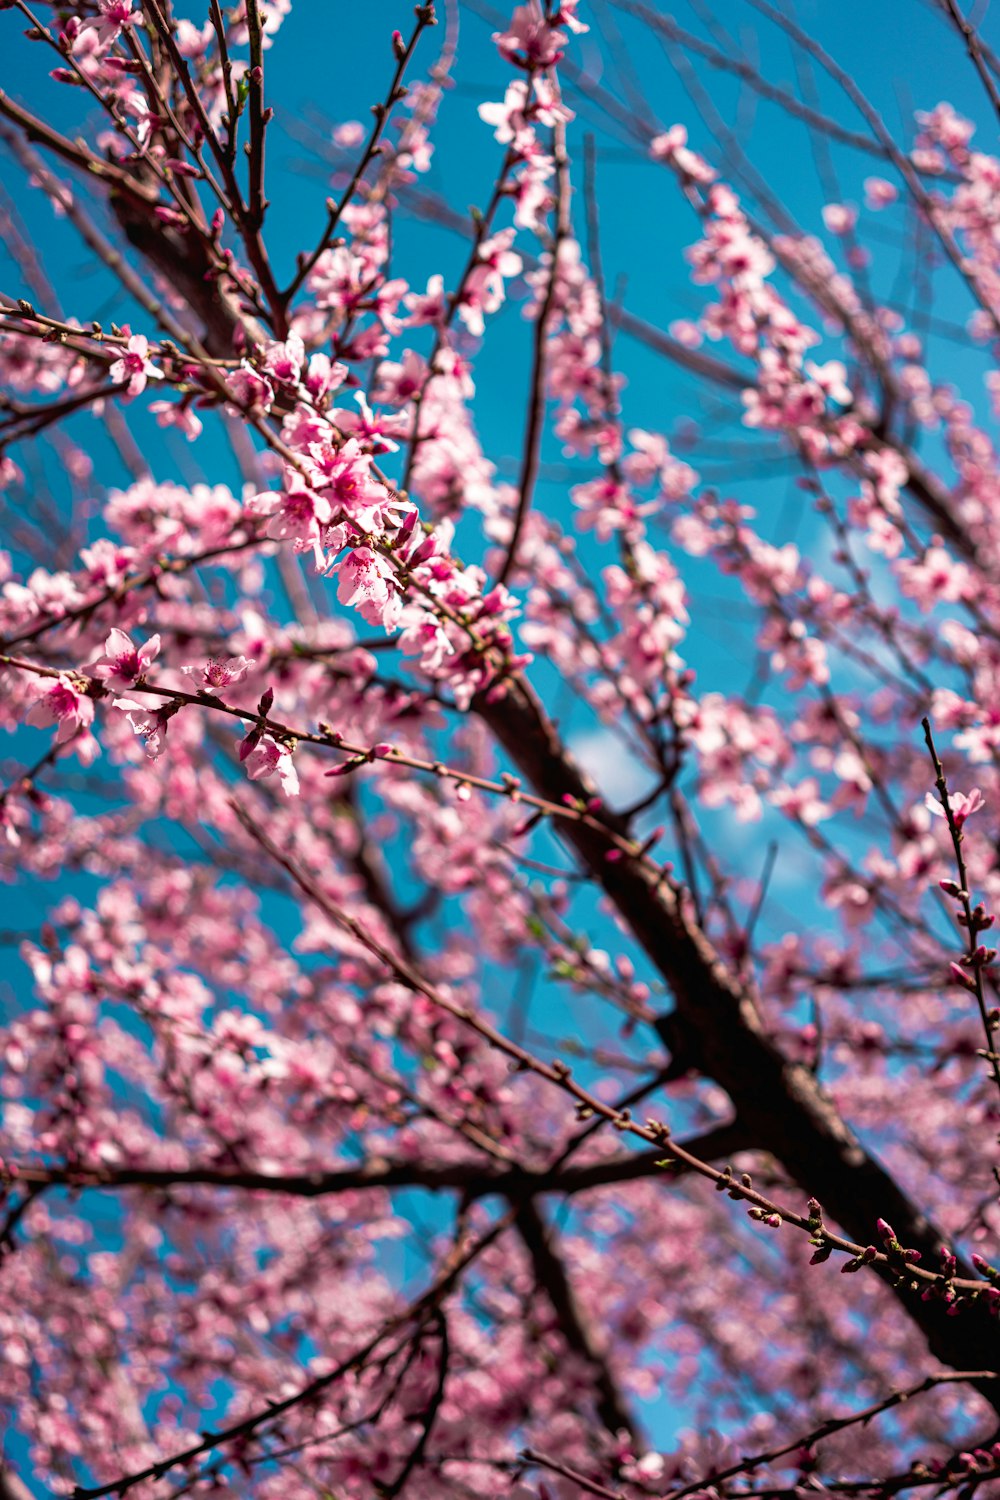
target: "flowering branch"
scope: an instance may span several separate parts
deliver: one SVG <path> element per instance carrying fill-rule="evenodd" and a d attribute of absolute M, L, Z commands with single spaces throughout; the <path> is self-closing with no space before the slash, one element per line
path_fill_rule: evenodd
<path fill-rule="evenodd" d="M 1000 1057 L 994 1043 L 994 1033 L 1000 1023 L 1000 1015 L 987 1009 L 983 973 L 996 957 L 996 950 L 987 948 L 978 941 L 980 934 L 994 925 L 995 917 L 980 903 L 973 907 L 963 849 L 963 827 L 966 819 L 983 804 L 978 788 L 966 798 L 959 794 L 949 795 L 946 778 L 934 744 L 929 719 L 923 718 L 922 725 L 941 804 L 932 804 L 932 810 L 941 812 L 946 819 L 958 870 L 958 884 L 950 880 L 940 882 L 945 895 L 956 898 L 960 908 L 958 921 L 966 930 L 968 947 L 961 966 L 951 964 L 952 977 L 975 996 L 986 1044 L 981 1054 L 987 1061 L 996 1086 L 1000 1092 Z"/>

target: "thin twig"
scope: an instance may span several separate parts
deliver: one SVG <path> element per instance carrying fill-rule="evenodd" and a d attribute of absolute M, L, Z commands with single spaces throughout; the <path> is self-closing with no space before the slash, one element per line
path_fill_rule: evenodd
<path fill-rule="evenodd" d="M 983 965 L 979 960 L 978 933 L 991 924 L 978 919 L 985 914 L 981 907 L 973 908 L 962 844 L 964 836 L 951 806 L 946 778 L 935 747 L 929 720 L 925 717 L 921 722 L 935 774 L 935 781 L 951 838 L 959 877 L 957 897 L 962 909 L 962 923 L 967 933 L 967 953 L 968 973 L 964 986 L 975 994 L 986 1043 L 984 1055 L 989 1062 L 993 1078 L 1000 1093 L 1000 1055 L 997 1051 L 983 983 Z"/>
<path fill-rule="evenodd" d="M 555 302 L 560 272 L 560 250 L 571 234 L 569 163 L 566 148 L 565 125 L 560 120 L 553 128 L 553 155 L 556 165 L 556 223 L 551 252 L 552 259 L 544 296 L 536 316 L 527 420 L 522 455 L 518 501 L 507 552 L 496 581 L 498 585 L 504 585 L 515 567 L 519 543 L 530 508 L 537 478 L 546 395 L 545 384 L 545 359 L 550 317 Z"/>
<path fill-rule="evenodd" d="M 343 214 L 353 197 L 369 164 L 376 154 L 381 138 L 389 119 L 393 106 L 405 96 L 402 80 L 423 31 L 436 23 L 433 1 L 416 6 L 416 23 L 409 41 L 399 55 L 396 68 L 384 101 L 373 107 L 375 122 L 365 147 L 345 190 L 336 203 L 330 202 L 327 223 L 316 247 L 309 255 L 301 258 L 296 274 L 280 299 L 286 308 L 330 244 Z"/>

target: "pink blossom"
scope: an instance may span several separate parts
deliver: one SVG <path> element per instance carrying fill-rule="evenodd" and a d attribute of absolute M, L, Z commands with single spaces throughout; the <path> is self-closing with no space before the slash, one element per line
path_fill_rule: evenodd
<path fill-rule="evenodd" d="M 311 547 L 315 557 L 317 570 L 321 570 L 326 562 L 322 544 L 324 529 L 332 520 L 333 514 L 331 504 L 324 495 L 303 487 L 300 476 L 292 475 L 291 488 L 279 494 L 272 491 L 266 491 L 247 502 L 248 509 L 256 513 L 271 514 L 266 534 L 279 539 L 292 538 L 304 546 Z"/>
<path fill-rule="evenodd" d="M 672 167 L 682 176 L 702 184 L 707 184 L 713 181 L 716 175 L 713 169 L 698 155 L 687 147 L 687 129 L 681 125 L 674 125 L 669 130 L 658 135 L 650 141 L 649 151 L 654 160 L 660 161 Z"/>
<path fill-rule="evenodd" d="M 697 324 L 689 320 L 674 320 L 669 326 L 669 334 L 685 347 L 691 349 L 699 347 L 704 341 L 704 335 Z"/>
<path fill-rule="evenodd" d="M 155 367 L 149 357 L 149 346 L 147 338 L 143 335 L 130 335 L 125 349 L 111 365 L 109 372 L 110 378 L 117 383 L 126 385 L 126 393 L 130 399 L 142 393 L 149 379 L 163 379 L 163 372 Z"/>
<path fill-rule="evenodd" d="M 940 603 L 955 603 L 966 597 L 971 586 L 971 577 L 968 565 L 954 558 L 943 545 L 936 544 L 928 547 L 919 559 L 899 559 L 896 566 L 900 589 L 906 595 L 916 600 L 922 610 L 929 611 Z"/>
<path fill-rule="evenodd" d="M 835 203 L 826 205 L 822 211 L 823 221 L 829 231 L 833 234 L 841 236 L 851 233 L 857 221 L 857 211 L 853 206 Z"/>
<path fill-rule="evenodd" d="M 852 393 L 846 382 L 847 372 L 843 362 L 830 360 L 821 366 L 807 360 L 804 364 L 804 371 L 819 385 L 827 399 L 846 405 L 852 400 Z"/>
<path fill-rule="evenodd" d="M 149 403 L 149 409 L 161 427 L 174 427 L 183 433 L 189 442 L 193 442 L 203 431 L 203 423 L 189 403 L 163 400 Z"/>
<path fill-rule="evenodd" d="M 211 21 L 206 21 L 202 27 L 198 28 L 191 21 L 178 17 L 175 22 L 175 37 L 178 49 L 182 56 L 189 59 L 197 59 L 204 56 L 215 34 Z"/>
<path fill-rule="evenodd" d="M 226 382 L 237 404 L 233 409 L 237 415 L 243 415 L 243 408 L 265 412 L 269 411 L 274 401 L 274 390 L 271 381 L 263 374 L 244 361 L 237 370 L 227 371 Z"/>
<path fill-rule="evenodd" d="M 790 818 L 801 820 L 806 827 L 812 827 L 830 816 L 831 808 L 819 795 L 819 785 L 815 778 L 808 778 L 795 786 L 784 786 L 776 788 L 770 795 L 771 803 Z"/>
<path fill-rule="evenodd" d="M 56 743 L 65 743 L 73 739 L 82 731 L 87 731 L 94 718 L 94 702 L 78 683 L 66 675 L 61 675 L 44 687 L 26 716 L 26 723 L 41 726 L 54 723 L 59 725 L 56 737 Z"/>
<path fill-rule="evenodd" d="M 242 655 L 226 659 L 210 658 L 204 663 L 184 665 L 181 669 L 185 674 L 198 679 L 201 687 L 208 691 L 215 692 L 243 681 L 255 662 Z"/>
<path fill-rule="evenodd" d="M 103 682 L 110 688 L 129 688 L 141 678 L 160 651 L 160 636 L 156 634 L 138 648 L 122 630 L 112 629 L 105 643 L 105 655 L 92 664 L 89 669 L 92 675 Z"/>
<path fill-rule="evenodd" d="M 299 384 L 305 359 L 305 347 L 301 336 L 292 332 L 285 342 L 273 342 L 268 344 L 265 350 L 263 366 L 268 375 L 280 383 L 294 386 Z"/>
<path fill-rule="evenodd" d="M 552 24 L 565 26 L 576 35 L 588 33 L 591 28 L 576 15 L 580 0 L 562 0 L 552 15 Z"/>
<path fill-rule="evenodd" d="M 349 551 L 336 566 L 338 581 L 338 598 L 343 605 L 358 608 L 365 621 L 392 629 L 398 621 L 401 603 L 390 564 L 368 547 L 362 546 Z"/>
<path fill-rule="evenodd" d="M 249 780 L 266 779 L 277 772 L 282 789 L 287 796 L 294 796 L 299 794 L 299 779 L 293 763 L 292 756 L 287 747 L 278 743 L 271 735 L 263 734 L 253 745 L 243 760 Z"/>
<path fill-rule="evenodd" d="M 478 105 L 478 116 L 486 123 L 495 127 L 494 136 L 498 143 L 504 145 L 512 144 L 521 152 L 532 143 L 534 133 L 527 116 L 530 93 L 529 83 L 525 80 L 515 79 L 508 84 L 503 102 L 489 102 Z"/>
<path fill-rule="evenodd" d="M 440 324 L 445 313 L 446 301 L 443 276 L 437 273 L 428 279 L 425 293 L 408 292 L 403 301 L 409 312 L 408 325 L 415 327 L 431 324 Z M 415 351 L 406 350 L 401 368 L 398 364 L 395 369 L 422 366 L 423 362 Z M 385 379 L 387 366 L 383 365 L 379 372 L 380 381 Z M 404 396 L 393 404 L 402 404 Z M 379 399 L 390 400 L 386 395 Z"/>
<path fill-rule="evenodd" d="M 332 448 L 324 452 L 316 464 L 316 487 L 322 491 L 323 503 L 333 520 L 349 519 L 360 530 L 380 532 L 385 529 L 390 512 L 398 505 L 388 487 L 371 475 L 372 455 L 362 451 L 358 437 L 352 436 L 338 448 Z M 381 423 L 364 403 L 360 417 L 352 412 L 346 413 L 350 430 L 364 432 L 367 427 L 371 437 L 380 429 Z M 378 447 L 386 447 L 380 441 Z"/>
<path fill-rule="evenodd" d="M 974 132 L 974 127 L 971 121 L 959 115 L 949 103 L 943 101 L 930 112 L 916 111 L 916 119 L 922 130 L 918 142 L 932 141 L 953 154 L 966 148 Z"/>
<path fill-rule="evenodd" d="M 514 10 L 508 32 L 493 34 L 493 39 L 501 55 L 505 60 L 523 68 L 539 69 L 552 67 L 561 57 L 566 37 L 546 21 L 540 0 L 529 0 L 529 3 L 517 6 Z M 571 15 L 574 7 L 569 7 Z"/>
<path fill-rule="evenodd" d="M 102 43 L 109 44 L 116 40 L 122 30 L 132 26 L 136 19 L 132 12 L 132 0 L 98 0 L 98 13 L 96 17 L 83 23 L 84 28 L 95 28 Z"/>
<path fill-rule="evenodd" d="M 951 791 L 948 796 L 948 804 L 956 827 L 961 828 L 969 817 L 985 805 L 985 800 L 979 788 L 974 788 L 967 794 Z M 943 818 L 947 815 L 945 807 L 940 799 L 932 793 L 926 793 L 925 805 L 934 815 Z"/>
<path fill-rule="evenodd" d="M 482 243 L 476 264 L 466 279 L 458 312 L 470 332 L 479 337 L 485 330 L 484 316 L 496 312 L 505 300 L 505 280 L 520 273 L 523 263 L 521 257 L 510 249 L 516 232 L 508 228 Z"/>
<path fill-rule="evenodd" d="M 400 420 L 395 414 L 388 415 L 374 412 L 362 391 L 354 393 L 354 399 L 360 409 L 357 414 L 349 410 L 337 411 L 337 421 L 342 430 L 352 433 L 358 441 L 370 447 L 373 454 L 398 451 L 400 445 L 386 433 Z M 367 478 L 367 462 L 364 467 Z"/>
<path fill-rule="evenodd" d="M 332 361 L 329 356 L 321 352 L 310 354 L 303 382 L 313 401 L 321 403 L 328 395 L 342 384 L 348 373 L 347 367 L 341 363 Z"/>
<path fill-rule="evenodd" d="M 620 530 L 628 533 L 640 517 L 657 509 L 656 503 L 636 503 L 627 486 L 608 478 L 600 478 L 574 487 L 571 491 L 572 503 L 580 509 L 584 526 L 594 526 L 598 539 L 605 540 L 615 531 Z"/>
<path fill-rule="evenodd" d="M 882 178 L 876 177 L 868 177 L 864 183 L 866 206 L 872 210 L 880 210 L 890 205 L 898 199 L 898 189 L 891 183 Z"/>
<path fill-rule="evenodd" d="M 343 122 L 333 129 L 332 138 L 335 144 L 343 148 L 352 148 L 362 143 L 365 133 L 363 125 L 357 121 L 352 120 Z"/>
<path fill-rule="evenodd" d="M 113 706 L 124 713 L 134 733 L 142 740 L 145 753 L 148 759 L 155 760 L 162 754 L 169 721 L 177 713 L 179 704 L 168 704 L 156 707 L 147 702 L 124 697 L 113 699 Z"/>

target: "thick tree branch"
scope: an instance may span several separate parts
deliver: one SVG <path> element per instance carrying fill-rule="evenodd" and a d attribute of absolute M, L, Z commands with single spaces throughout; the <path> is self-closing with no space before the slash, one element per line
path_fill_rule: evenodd
<path fill-rule="evenodd" d="M 202 1186 L 312 1198 L 344 1192 L 419 1188 L 428 1191 L 457 1190 L 468 1200 L 496 1194 L 515 1202 L 546 1194 L 565 1196 L 654 1177 L 664 1178 L 662 1147 L 640 1152 L 621 1153 L 602 1161 L 550 1169 L 508 1168 L 488 1159 L 442 1163 L 372 1159 L 357 1166 L 332 1170 L 281 1174 L 200 1165 L 176 1170 L 137 1166 L 92 1168 L 20 1165 L 12 1182 L 32 1188 L 67 1187 L 74 1189 L 118 1190 L 136 1188 L 159 1191 Z M 725 1124 L 679 1143 L 685 1151 L 704 1161 L 728 1160 L 736 1153 L 753 1147 L 738 1124 Z M 677 1160 L 670 1171 L 673 1178 L 687 1171 L 686 1163 Z"/>
<path fill-rule="evenodd" d="M 562 1259 L 555 1246 L 553 1232 L 536 1203 L 529 1199 L 518 1206 L 515 1223 L 519 1234 L 531 1258 L 538 1286 L 546 1295 L 556 1315 L 561 1333 L 570 1349 L 584 1360 L 593 1373 L 597 1413 L 612 1438 L 624 1430 L 634 1443 L 640 1440 L 640 1433 L 635 1420 L 625 1403 L 597 1337 L 574 1291 Z"/>
<path fill-rule="evenodd" d="M 944 1236 L 873 1156 L 864 1149 L 808 1068 L 785 1057 L 765 1033 L 751 994 L 684 912 L 676 896 L 641 860 L 616 857 L 620 829 L 608 814 L 606 834 L 584 823 L 567 824 L 562 832 L 618 910 L 672 990 L 687 1055 L 696 1068 L 724 1088 L 748 1134 L 781 1161 L 805 1193 L 818 1198 L 826 1212 L 860 1243 L 871 1243 L 879 1217 L 891 1222 L 902 1244 L 920 1251 L 924 1267 L 938 1267 Z M 536 699 L 523 684 L 515 684 L 501 701 L 478 700 L 476 710 L 538 793 L 555 801 L 570 798 L 585 802 L 596 793 L 569 756 Z M 978 1369 L 1000 1345 L 1000 1326 L 981 1300 L 952 1317 L 944 1300 L 924 1297 L 884 1265 L 878 1272 L 891 1286 L 913 1322 L 922 1330 L 935 1357 L 955 1369 Z M 995 1383 L 982 1383 L 981 1394 L 1000 1412 L 1000 1398 Z M 970 1274 L 960 1261 L 956 1275 Z"/>

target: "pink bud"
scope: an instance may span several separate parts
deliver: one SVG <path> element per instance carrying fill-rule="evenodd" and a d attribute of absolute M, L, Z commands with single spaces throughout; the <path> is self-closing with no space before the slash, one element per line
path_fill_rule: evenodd
<path fill-rule="evenodd" d="M 259 728 L 255 728 L 249 733 L 241 743 L 239 749 L 239 759 L 242 764 L 253 751 L 261 738 L 262 732 Z"/>
<path fill-rule="evenodd" d="M 365 762 L 357 757 L 354 757 L 325 772 L 325 776 L 329 778 L 334 778 L 346 775 L 354 771 Z"/>

